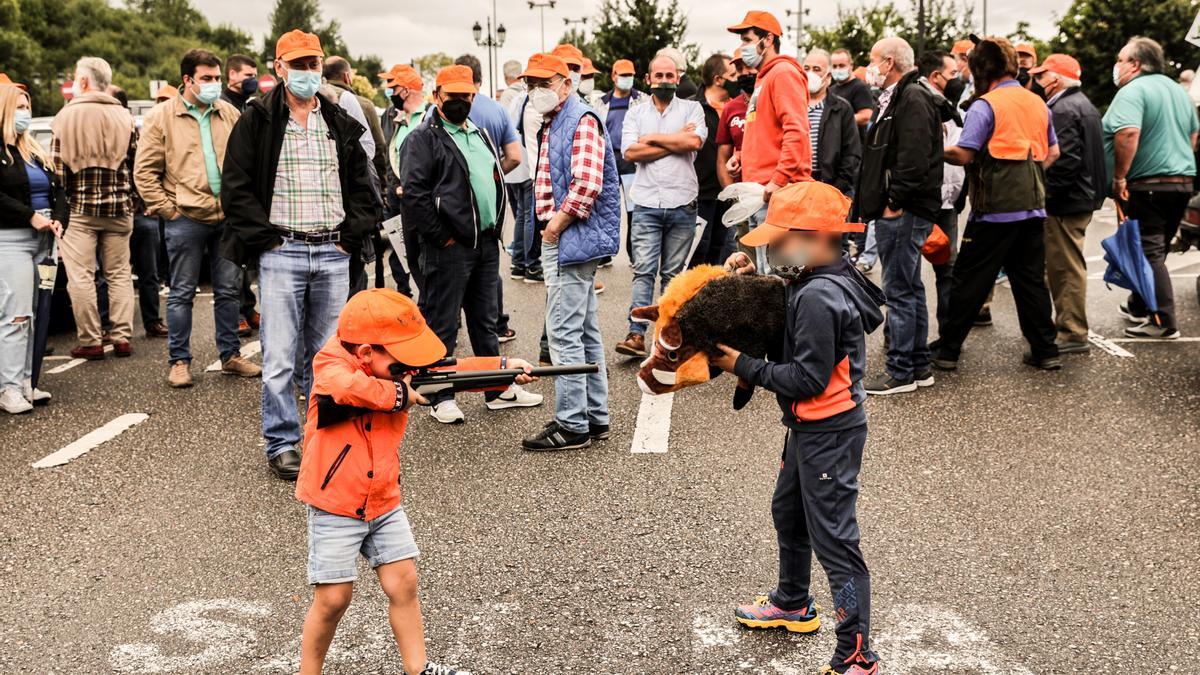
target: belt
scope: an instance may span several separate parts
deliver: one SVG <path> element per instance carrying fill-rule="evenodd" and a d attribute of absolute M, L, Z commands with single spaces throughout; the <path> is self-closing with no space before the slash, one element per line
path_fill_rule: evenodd
<path fill-rule="evenodd" d="M 284 228 L 276 228 L 277 232 L 285 239 L 291 240 L 312 245 L 328 243 L 338 243 L 341 239 L 341 232 L 336 230 L 310 231 L 312 232 L 301 231 Z"/>
<path fill-rule="evenodd" d="M 1186 186 L 1189 191 L 1194 181 L 1194 176 L 1153 176 L 1149 177 L 1144 177 L 1128 181 L 1127 186 L 1133 188 L 1169 186 Z"/>

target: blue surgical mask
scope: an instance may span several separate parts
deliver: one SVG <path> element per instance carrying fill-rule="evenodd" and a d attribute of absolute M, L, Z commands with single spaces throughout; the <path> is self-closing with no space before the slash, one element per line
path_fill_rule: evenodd
<path fill-rule="evenodd" d="M 763 59 L 763 55 L 757 51 L 757 43 L 743 44 L 740 48 L 740 53 L 743 63 L 750 68 L 758 68 L 761 64 Z"/>
<path fill-rule="evenodd" d="M 832 79 L 837 82 L 841 82 L 845 81 L 849 78 L 851 73 L 849 69 L 833 69 L 831 71 Z"/>
<path fill-rule="evenodd" d="M 307 100 L 315 96 L 321 85 L 321 73 L 318 71 L 301 71 L 288 69 L 287 74 L 286 86 L 289 91 L 298 98 Z"/>
<path fill-rule="evenodd" d="M 258 79 L 252 76 L 241 81 L 240 85 L 242 93 L 248 95 L 255 93 L 259 87 Z"/>
<path fill-rule="evenodd" d="M 32 118 L 31 111 L 27 109 L 16 109 L 14 115 L 14 129 L 17 134 L 23 134 L 30 126 Z"/>
<path fill-rule="evenodd" d="M 210 105 L 220 98 L 222 91 L 222 84 L 219 82 L 205 83 L 200 85 L 197 94 L 197 99 L 205 105 Z"/>
<path fill-rule="evenodd" d="M 629 91 L 633 88 L 635 77 L 630 75 L 617 76 L 616 83 L 617 88 L 622 91 Z"/>

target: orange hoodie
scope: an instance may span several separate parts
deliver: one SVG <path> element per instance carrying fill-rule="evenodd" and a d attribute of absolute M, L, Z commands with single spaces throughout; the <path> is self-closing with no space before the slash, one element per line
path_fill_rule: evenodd
<path fill-rule="evenodd" d="M 741 154 L 742 180 L 764 184 L 774 182 L 781 186 L 796 182 L 812 180 L 812 153 L 809 136 L 807 77 L 798 61 L 791 56 L 777 55 L 760 69 L 745 119 L 744 139 Z"/>

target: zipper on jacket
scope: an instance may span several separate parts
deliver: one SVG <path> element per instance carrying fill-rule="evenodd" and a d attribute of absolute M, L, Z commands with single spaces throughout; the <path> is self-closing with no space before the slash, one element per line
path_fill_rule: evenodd
<path fill-rule="evenodd" d="M 324 490 L 343 461 L 351 448 L 351 444 L 346 444 L 337 457 L 331 465 L 320 487 L 321 490 Z"/>

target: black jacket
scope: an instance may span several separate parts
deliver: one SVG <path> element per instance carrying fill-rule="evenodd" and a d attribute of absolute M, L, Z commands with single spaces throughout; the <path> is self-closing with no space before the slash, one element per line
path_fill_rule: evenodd
<path fill-rule="evenodd" d="M 813 158 L 818 180 L 834 186 L 848 196 L 853 196 L 862 157 L 862 146 L 854 116 L 855 112 L 847 101 L 839 96 L 830 93 L 825 97 L 818 133 L 817 156 Z"/>
<path fill-rule="evenodd" d="M 423 240 L 443 248 L 452 239 L 465 246 L 480 247 L 481 234 L 478 207 L 470 183 L 466 160 L 445 128 L 441 115 L 435 111 L 403 140 L 400 159 L 402 188 L 401 210 L 405 223 L 412 223 Z M 494 174 L 496 187 L 497 221 L 492 230 L 492 236 L 499 237 L 505 206 L 506 195 L 496 147 L 484 128 L 478 128 L 495 158 Z"/>
<path fill-rule="evenodd" d="M 914 69 L 898 82 L 886 110 L 878 111 L 867 134 L 853 214 L 863 221 L 880 218 L 889 203 L 932 222 L 941 204 L 941 187 L 943 172 L 943 138 L 942 117 L 933 93 L 918 81 L 918 73 Z"/>
<path fill-rule="evenodd" d="M 241 265 L 253 262 L 265 251 L 282 244 L 282 237 L 269 220 L 276 174 L 285 128 L 290 115 L 282 83 L 265 97 L 253 98 L 233 128 L 228 143 L 222 174 L 221 204 L 227 219 L 221 242 L 221 256 Z M 367 158 L 358 139 L 366 130 L 337 105 L 321 97 L 320 112 L 337 145 L 338 165 L 345 219 L 336 229 L 341 233 L 340 245 L 354 257 L 360 254 L 363 238 L 376 227 L 374 194 L 370 179 Z"/>
<path fill-rule="evenodd" d="M 1101 208 L 1106 192 L 1106 167 L 1100 114 L 1079 87 L 1067 89 L 1051 106 L 1054 128 L 1059 143 L 1060 157 L 1046 172 L 1046 210 L 1049 215 L 1063 216 L 1091 212 Z"/>
<path fill-rule="evenodd" d="M 0 152 L 0 228 L 13 229 L 32 227 L 31 222 L 34 211 L 31 205 L 30 185 L 24 162 L 17 148 L 11 145 L 6 148 L 7 154 Z M 69 206 L 62 186 L 51 169 L 48 173 L 51 183 L 50 197 L 52 218 L 65 226 L 69 223 Z"/>

